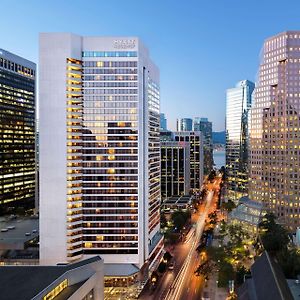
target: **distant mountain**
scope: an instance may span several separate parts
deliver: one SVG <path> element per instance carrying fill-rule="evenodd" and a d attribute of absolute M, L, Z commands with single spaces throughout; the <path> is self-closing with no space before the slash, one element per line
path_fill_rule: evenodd
<path fill-rule="evenodd" d="M 226 142 L 226 132 L 224 131 L 220 131 L 222 132 L 213 132 L 212 134 L 213 144 L 225 144 Z"/>

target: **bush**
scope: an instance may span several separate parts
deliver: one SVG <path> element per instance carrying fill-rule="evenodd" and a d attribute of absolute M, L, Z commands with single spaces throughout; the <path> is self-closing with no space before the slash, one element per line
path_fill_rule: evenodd
<path fill-rule="evenodd" d="M 169 262 L 171 260 L 172 256 L 170 253 L 170 252 L 167 251 L 163 256 L 163 259 Z"/>
<path fill-rule="evenodd" d="M 164 273 L 166 270 L 166 265 L 167 267 L 166 263 L 162 262 L 161 262 L 158 267 L 158 272 L 160 273 Z"/>

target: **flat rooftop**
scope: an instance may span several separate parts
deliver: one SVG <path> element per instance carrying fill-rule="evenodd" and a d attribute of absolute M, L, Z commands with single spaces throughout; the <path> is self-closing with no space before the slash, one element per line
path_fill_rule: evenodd
<path fill-rule="evenodd" d="M 39 220 L 36 218 L 31 218 L 27 217 L 21 218 L 19 218 L 12 220 L 7 221 L 3 219 L 0 220 L 0 249 L 5 245 L 9 246 L 10 245 L 12 246 L 16 244 L 23 244 L 39 236 Z M 1 232 L 2 229 L 6 229 L 11 226 L 14 226 L 14 229 L 10 229 L 5 232 Z M 37 231 L 36 233 L 33 233 L 33 229 Z M 26 236 L 26 233 L 30 233 L 30 235 Z M 9 249 L 6 246 L 5 249 Z"/>
<path fill-rule="evenodd" d="M 163 205 L 185 205 L 190 203 L 192 198 L 192 196 L 188 196 L 186 195 L 184 196 L 174 196 L 170 197 L 167 199 L 163 201 Z"/>
<path fill-rule="evenodd" d="M 0 299 L 11 300 L 20 299 L 31 299 L 37 295 L 47 287 L 55 282 L 55 280 L 67 272 L 88 264 L 101 260 L 100 256 L 96 256 L 73 264 L 54 266 L 2 266 L 0 269 L 0 284 L 1 288 Z M 85 282 L 85 280 L 70 286 L 61 294 L 56 299 L 65 299 L 69 296 Z"/>

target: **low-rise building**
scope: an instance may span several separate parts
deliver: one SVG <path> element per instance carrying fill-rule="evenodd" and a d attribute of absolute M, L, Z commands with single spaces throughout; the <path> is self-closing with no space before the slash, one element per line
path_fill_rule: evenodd
<path fill-rule="evenodd" d="M 282 270 L 276 261 L 265 251 L 255 262 L 251 267 L 251 278 L 247 279 L 243 284 L 237 291 L 238 299 L 241 300 L 257 300 L 261 299 L 266 300 L 290 300 L 294 299 L 291 291 Z"/>
<path fill-rule="evenodd" d="M 257 202 L 249 199 L 247 196 L 243 196 L 245 197 L 240 198 L 237 207 L 230 212 L 228 218 L 229 222 L 231 222 L 235 224 L 241 224 L 245 230 L 251 234 L 256 234 L 258 229 L 258 226 L 260 222 L 262 217 L 265 213 L 265 211 L 262 203 Z"/>
<path fill-rule="evenodd" d="M 104 299 L 104 279 L 103 260 L 98 256 L 97 256 L 75 263 L 66 265 L 46 266 L 4 266 L 0 268 L 0 288 L 1 286 L 0 298 L 7 300 L 48 300 L 52 299 L 67 300 L 100 300 Z"/>
<path fill-rule="evenodd" d="M 39 247 L 38 243 L 39 239 L 39 221 L 37 217 L 14 217 L 12 218 L 1 218 L 0 223 L 0 265 L 14 264 L 17 265 L 35 265 L 39 264 Z"/>
<path fill-rule="evenodd" d="M 161 207 L 162 211 L 167 212 L 165 213 L 171 212 L 177 210 L 183 210 L 188 209 L 192 202 L 192 200 L 194 196 L 186 195 L 184 196 L 173 196 L 168 198 L 164 201 L 163 202 Z"/>

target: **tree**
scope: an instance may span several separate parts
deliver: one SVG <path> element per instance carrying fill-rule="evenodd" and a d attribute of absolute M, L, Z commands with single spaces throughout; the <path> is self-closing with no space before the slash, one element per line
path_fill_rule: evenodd
<path fill-rule="evenodd" d="M 164 260 L 169 261 L 171 260 L 172 256 L 169 251 L 168 251 L 164 253 L 163 258 Z"/>
<path fill-rule="evenodd" d="M 231 200 L 228 200 L 228 202 L 223 202 L 221 208 L 227 211 L 227 212 L 231 212 L 235 207 L 236 209 L 236 207 L 235 203 Z"/>
<path fill-rule="evenodd" d="M 180 210 L 173 212 L 171 216 L 171 219 L 173 223 L 175 228 L 179 231 L 181 230 L 190 218 L 191 217 L 191 213 L 190 210 L 182 211 L 183 210 Z"/>
<path fill-rule="evenodd" d="M 289 241 L 288 233 L 286 229 L 280 225 L 276 223 L 276 217 L 272 214 L 266 214 L 263 219 L 261 223 L 259 224 L 259 228 L 260 238 L 263 245 L 264 249 L 272 253 L 276 253 L 285 250 Z"/>
<path fill-rule="evenodd" d="M 211 181 L 213 181 L 215 179 L 216 175 L 216 171 L 214 170 L 212 170 L 208 176 L 208 180 Z"/>
<path fill-rule="evenodd" d="M 200 264 L 194 272 L 196 276 L 200 276 L 202 275 L 205 279 L 209 279 L 209 275 L 211 274 L 212 270 L 214 267 L 215 266 L 213 262 L 209 260 L 204 261 L 206 262 Z"/>
<path fill-rule="evenodd" d="M 250 270 L 247 269 L 243 266 L 239 266 L 238 268 L 237 266 L 236 275 L 236 281 L 237 285 L 240 285 L 244 283 L 244 279 L 245 275 L 249 274 L 250 276 Z"/>
<path fill-rule="evenodd" d="M 208 215 L 209 220 L 210 219 L 209 223 L 212 225 L 218 224 L 217 223 L 217 214 L 215 211 L 211 213 Z"/>
<path fill-rule="evenodd" d="M 203 189 L 200 193 L 200 197 L 202 200 L 205 196 L 206 198 L 207 193 L 207 189 Z"/>
<path fill-rule="evenodd" d="M 165 215 L 162 211 L 160 215 L 160 220 L 161 228 L 163 228 L 167 226 L 167 220 Z"/>
<path fill-rule="evenodd" d="M 227 287 L 228 285 L 228 281 L 234 279 L 234 271 L 233 266 L 229 263 L 225 261 L 220 264 L 220 266 L 218 276 L 218 287 Z"/>
<path fill-rule="evenodd" d="M 225 180 L 226 172 L 226 170 L 224 166 L 223 165 L 220 169 L 220 171 L 222 174 L 222 180 Z"/>
<path fill-rule="evenodd" d="M 276 255 L 278 262 L 282 268 L 283 271 L 287 279 L 288 278 L 292 278 L 297 279 L 297 276 L 300 272 L 300 256 L 297 251 L 298 250 L 293 247 L 289 249 L 287 247 Z"/>
<path fill-rule="evenodd" d="M 276 217 L 270 213 L 265 215 L 262 221 L 259 225 L 260 240 L 262 244 L 264 249 L 268 251 L 270 254 L 276 258 L 284 273 L 286 277 L 291 278 L 297 278 L 297 276 L 300 272 L 300 255 L 295 247 L 289 244 L 290 241 L 288 231 L 281 225 L 276 223 Z"/>
<path fill-rule="evenodd" d="M 164 273 L 166 270 L 166 266 L 167 266 L 165 262 L 164 264 L 163 260 L 159 265 L 157 270 L 158 270 L 159 273 Z"/>
<path fill-rule="evenodd" d="M 185 220 L 184 216 L 181 212 L 177 211 L 175 212 L 171 215 L 171 218 L 173 222 L 175 228 L 179 231 L 182 229 L 185 224 Z"/>

